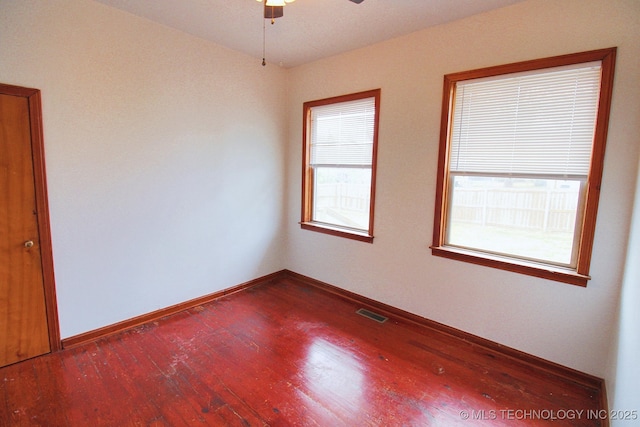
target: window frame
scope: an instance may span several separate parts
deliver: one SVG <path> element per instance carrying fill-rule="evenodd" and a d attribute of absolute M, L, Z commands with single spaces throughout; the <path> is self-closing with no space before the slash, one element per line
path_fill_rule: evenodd
<path fill-rule="evenodd" d="M 614 75 L 616 47 L 539 59 L 444 75 L 443 94 L 436 187 L 433 238 L 431 248 L 433 255 L 476 264 L 584 287 L 590 279 L 589 273 L 603 169 Z M 593 62 L 600 61 L 602 69 L 598 110 L 596 120 L 591 160 L 582 210 L 582 222 L 579 234 L 576 238 L 578 255 L 575 268 L 567 268 L 548 263 L 531 261 L 446 245 L 446 237 L 451 176 L 449 170 L 449 151 L 455 92 L 457 82 L 487 77 L 491 77 L 577 64 Z"/>
<path fill-rule="evenodd" d="M 376 178 L 380 108 L 380 101 L 381 89 L 374 89 L 361 92 L 305 102 L 303 106 L 303 139 L 302 172 L 302 199 L 301 220 L 300 224 L 302 229 L 314 231 L 331 235 L 352 239 L 369 243 L 373 243 Z M 310 164 L 311 154 L 311 115 L 312 109 L 316 107 L 358 100 L 373 97 L 375 106 L 371 172 L 369 216 L 369 223 L 368 230 L 363 230 L 325 223 L 313 220 L 314 186 L 313 169 Z"/>

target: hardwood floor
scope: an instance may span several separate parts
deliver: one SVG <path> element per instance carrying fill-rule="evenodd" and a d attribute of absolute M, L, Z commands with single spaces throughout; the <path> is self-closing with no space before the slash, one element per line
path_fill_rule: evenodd
<path fill-rule="evenodd" d="M 519 425 L 590 426 L 608 425 L 600 416 L 601 391 L 470 342 L 387 313 L 389 320 L 382 324 L 354 313 L 363 306 L 285 275 L 280 279 L 243 290 L 214 301 L 108 337 L 0 369 L 0 426 L 185 426 L 202 425 L 225 426 L 436 426 Z M 368 307 L 378 313 L 380 307 Z"/>

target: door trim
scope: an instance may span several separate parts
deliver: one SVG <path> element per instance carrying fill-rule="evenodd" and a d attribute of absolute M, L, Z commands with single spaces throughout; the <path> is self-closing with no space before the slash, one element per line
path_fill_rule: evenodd
<path fill-rule="evenodd" d="M 0 94 L 26 98 L 28 102 L 31 137 L 31 144 L 33 164 L 34 184 L 38 228 L 39 234 L 46 312 L 50 346 L 51 352 L 62 350 L 60 334 L 54 272 L 47 189 L 43 132 L 42 120 L 41 91 L 36 89 L 14 86 L 0 83 Z"/>

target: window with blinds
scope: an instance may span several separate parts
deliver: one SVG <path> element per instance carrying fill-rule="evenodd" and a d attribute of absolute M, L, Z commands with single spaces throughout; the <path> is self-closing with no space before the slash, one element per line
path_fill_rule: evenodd
<path fill-rule="evenodd" d="M 380 90 L 366 92 L 304 103 L 305 130 L 304 153 L 302 227 L 370 242 L 373 238 L 373 215 L 375 187 L 375 164 L 376 158 L 378 109 Z"/>
<path fill-rule="evenodd" d="M 586 286 L 597 208 L 598 190 L 601 177 L 615 54 L 614 48 L 446 75 L 440 151 L 440 173 L 432 251 L 436 254 Z"/>
<path fill-rule="evenodd" d="M 601 67 L 599 62 L 545 70 L 458 82 L 455 91 L 455 107 L 451 132 L 451 149 L 450 171 L 476 173 L 558 176 L 556 177 L 586 176 L 589 170 L 600 87 Z"/>
<path fill-rule="evenodd" d="M 311 159 L 309 163 L 313 166 L 362 167 L 371 168 L 373 157 L 373 142 L 375 118 L 375 98 L 368 98 L 364 99 L 315 107 L 311 109 L 311 125 L 312 133 L 310 142 L 311 148 Z"/>

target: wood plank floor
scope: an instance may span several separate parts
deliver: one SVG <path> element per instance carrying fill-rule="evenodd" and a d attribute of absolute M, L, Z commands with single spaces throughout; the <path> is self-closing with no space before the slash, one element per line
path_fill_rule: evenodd
<path fill-rule="evenodd" d="M 361 305 L 285 277 L 145 325 L 75 347 L 0 369 L 0 425 L 5 426 L 289 426 L 522 426 L 592 426 L 607 425 L 598 417 L 599 391 L 519 362 L 460 339 L 393 317 L 383 324 L 354 313 Z"/>

